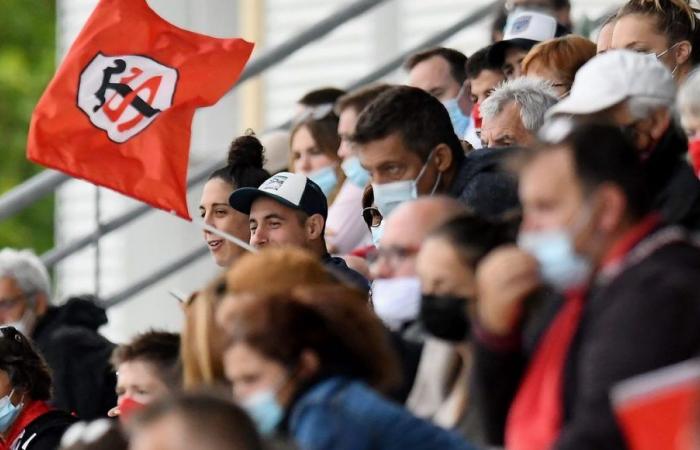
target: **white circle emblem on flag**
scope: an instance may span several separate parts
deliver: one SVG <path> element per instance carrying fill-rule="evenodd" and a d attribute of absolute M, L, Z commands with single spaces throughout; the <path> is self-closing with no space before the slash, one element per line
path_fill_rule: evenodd
<path fill-rule="evenodd" d="M 93 125 L 105 131 L 111 140 L 118 143 L 125 142 L 142 131 L 156 119 L 161 113 L 172 105 L 178 78 L 178 71 L 145 56 L 129 55 L 107 56 L 99 52 L 82 72 L 80 77 L 77 100 L 79 108 L 87 115 Z"/>

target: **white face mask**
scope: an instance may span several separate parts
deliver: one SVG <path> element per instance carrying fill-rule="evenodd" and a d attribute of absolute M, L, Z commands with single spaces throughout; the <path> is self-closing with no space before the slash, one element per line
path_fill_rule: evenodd
<path fill-rule="evenodd" d="M 34 311 L 28 305 L 23 315 L 20 319 L 16 321 L 3 324 L 3 326 L 10 326 L 16 329 L 25 336 L 30 337 L 34 329 L 36 322 L 37 317 Z"/>
<path fill-rule="evenodd" d="M 407 323 L 417 319 L 420 311 L 421 289 L 420 282 L 417 277 L 399 277 L 401 278 L 381 279 L 375 280 L 372 284 L 372 300 L 376 314 L 379 316 L 388 328 L 394 331 L 400 330 Z"/>
<path fill-rule="evenodd" d="M 417 185 L 433 155 L 433 152 L 431 152 L 416 178 L 412 180 L 403 180 L 381 184 L 372 183 L 374 202 L 385 220 L 401 203 L 414 199 L 417 199 L 419 195 L 417 189 Z M 440 183 L 442 174 L 439 171 L 437 179 L 429 195 L 433 195 Z"/>

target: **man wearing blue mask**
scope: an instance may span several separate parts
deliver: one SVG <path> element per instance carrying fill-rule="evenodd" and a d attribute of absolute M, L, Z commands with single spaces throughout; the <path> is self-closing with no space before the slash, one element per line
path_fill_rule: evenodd
<path fill-rule="evenodd" d="M 359 114 L 376 97 L 391 87 L 385 84 L 379 84 L 361 88 L 346 94 L 339 98 L 335 105 L 335 112 L 339 118 L 337 128 L 340 143 L 337 153 L 342 162 L 341 167 L 346 177 L 333 202 L 329 206 L 326 236 L 328 246 L 331 253 L 343 255 L 347 254 L 358 248 L 369 246 L 372 242 L 371 236 L 362 217 L 362 198 L 365 187 L 369 184 L 369 174 L 361 165 L 351 140 Z"/>
<path fill-rule="evenodd" d="M 408 85 L 422 89 L 432 95 L 443 103 L 449 114 L 455 134 L 461 141 L 473 129 L 474 125 L 471 115 L 472 106 L 470 93 L 465 87 L 467 57 L 462 53 L 453 49 L 441 47 L 437 47 L 411 55 L 407 60 L 404 66 L 409 76 Z"/>
<path fill-rule="evenodd" d="M 624 379 L 695 356 L 700 345 L 700 296 L 696 280 L 700 273 L 700 249 L 683 228 L 664 225 L 660 215 L 653 210 L 651 196 L 643 176 L 643 167 L 632 144 L 616 126 L 592 124 L 575 127 L 569 122 L 568 128 L 562 123 L 546 134 L 554 141 L 540 146 L 524 164 L 520 173 L 520 194 L 523 207 L 523 221 L 517 247 L 497 249 L 482 262 L 477 273 L 477 314 L 478 322 L 477 379 L 492 422 L 505 423 L 505 446 L 510 449 L 551 449 L 562 450 L 626 448 L 609 399 L 611 387 Z M 525 315 L 532 305 L 525 300 L 544 282 L 564 296 L 553 313 L 533 318 Z M 534 333 L 540 337 L 534 345 L 526 336 L 524 323 L 545 325 Z M 524 361 L 522 341 L 529 356 Z M 494 411 L 501 405 L 500 415 Z"/>
<path fill-rule="evenodd" d="M 396 86 L 382 94 L 361 112 L 353 138 L 362 166 L 369 172 L 374 196 L 374 202 L 384 218 L 388 217 L 397 206 L 406 201 L 427 195 L 442 194 L 456 198 L 477 213 L 487 217 L 497 216 L 517 206 L 517 197 L 514 179 L 499 167 L 489 154 L 466 155 L 452 128 L 449 116 L 443 105 L 434 97 L 423 90 L 407 86 Z"/>

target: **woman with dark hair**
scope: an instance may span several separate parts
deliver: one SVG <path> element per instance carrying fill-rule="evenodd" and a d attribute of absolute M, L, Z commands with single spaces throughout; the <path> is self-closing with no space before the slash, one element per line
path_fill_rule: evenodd
<path fill-rule="evenodd" d="M 517 222 L 513 220 L 496 223 L 470 215 L 455 218 L 432 233 L 422 245 L 416 261 L 416 269 L 421 281 L 422 293 L 420 321 L 427 334 L 414 384 L 406 404 L 413 413 L 447 429 L 454 429 L 472 442 L 486 443 L 486 436 L 473 400 L 474 394 L 469 391 L 473 356 L 469 310 L 473 308 L 476 295 L 475 276 L 477 264 L 493 249 L 504 244 L 514 243 L 517 230 Z"/>
<path fill-rule="evenodd" d="M 52 385 L 51 376 L 46 362 L 26 337 L 13 327 L 2 327 L 0 331 L 0 449 L 53 450 L 58 447 L 63 433 L 76 419 L 67 413 L 53 408 L 50 404 Z"/>
<path fill-rule="evenodd" d="M 396 386 L 399 376 L 397 360 L 381 322 L 367 305 L 366 297 L 357 291 L 344 287 L 317 286 L 298 289 L 281 295 L 236 298 L 222 306 L 218 318 L 231 339 L 224 357 L 226 373 L 233 386 L 234 397 L 250 414 L 262 434 L 267 436 L 288 435 L 301 450 L 332 449 L 361 449 L 443 450 L 472 448 L 457 436 L 412 416 L 407 410 L 377 394 Z"/>
<path fill-rule="evenodd" d="M 613 30 L 612 41 L 612 49 L 627 49 L 653 55 L 668 67 L 679 84 L 683 82 L 692 69 L 694 65 L 700 62 L 700 33 L 698 19 L 695 14 L 695 9 L 690 6 L 689 0 L 629 0 L 618 12 Z"/>
<path fill-rule="evenodd" d="M 228 155 L 228 164 L 212 173 L 204 186 L 199 208 L 201 218 L 206 224 L 248 242 L 250 237 L 248 216 L 233 209 L 228 202 L 229 197 L 235 189 L 246 187 L 258 187 L 271 175 L 263 169 L 264 159 L 264 149 L 259 140 L 253 135 L 246 135 L 236 138 L 231 144 Z M 204 237 L 216 264 L 222 267 L 227 267 L 239 256 L 244 252 L 242 248 L 231 242 L 205 230 Z"/>

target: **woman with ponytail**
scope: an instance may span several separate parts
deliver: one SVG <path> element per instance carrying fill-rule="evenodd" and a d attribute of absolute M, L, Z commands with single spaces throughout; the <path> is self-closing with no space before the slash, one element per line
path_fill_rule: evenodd
<path fill-rule="evenodd" d="M 231 144 L 228 155 L 228 164 L 212 173 L 204 186 L 199 208 L 201 218 L 206 224 L 239 238 L 247 243 L 250 237 L 248 216 L 233 209 L 228 202 L 229 197 L 234 190 L 243 187 L 257 187 L 270 177 L 269 173 L 263 169 L 264 157 L 264 149 L 259 140 L 252 133 L 236 138 Z M 205 230 L 204 237 L 216 264 L 222 267 L 228 266 L 245 251 L 233 243 Z"/>
<path fill-rule="evenodd" d="M 612 49 L 628 49 L 653 55 L 666 65 L 673 74 L 678 85 L 683 82 L 696 63 L 700 62 L 700 46 L 699 31 L 700 25 L 696 16 L 697 10 L 690 5 L 690 0 L 630 0 L 619 10 L 613 32 L 612 41 Z"/>

